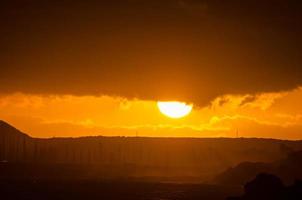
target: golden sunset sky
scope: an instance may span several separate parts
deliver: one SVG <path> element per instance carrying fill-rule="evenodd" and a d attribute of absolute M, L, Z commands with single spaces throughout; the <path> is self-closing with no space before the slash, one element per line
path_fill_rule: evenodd
<path fill-rule="evenodd" d="M 92 135 L 115 136 L 131 136 L 182 137 L 237 137 L 237 129 L 239 137 L 257 137 L 291 139 L 300 139 L 302 128 L 302 103 L 302 87 L 288 92 L 272 93 L 266 93 L 254 96 L 248 95 L 229 95 L 221 96 L 213 100 L 209 105 L 202 107 L 193 107 L 193 111 L 189 115 L 179 119 L 171 119 L 159 112 L 155 101 L 147 101 L 135 99 L 129 100 L 119 97 L 101 96 L 97 96 L 45 95 L 29 95 L 18 93 L 0 97 L 0 118 L 12 124 L 23 131 L 35 137 L 72 137 Z"/>
<path fill-rule="evenodd" d="M 0 42 L 0 119 L 9 122 L 17 128 L 35 137 L 74 137 L 87 135 L 122 136 L 198 137 L 256 137 L 291 139 L 302 139 L 302 106 L 302 36 L 302 5 L 296 1 L 277 0 L 272 3 L 267 1 L 175 0 L 161 0 L 71 1 L 42 1 L 33 0 L 21 2 L 9 1 L 2 2 L 0 8 Z M 157 105 L 157 101 L 178 101 L 193 105 L 192 113 L 182 118 L 172 119 L 160 113 Z"/>

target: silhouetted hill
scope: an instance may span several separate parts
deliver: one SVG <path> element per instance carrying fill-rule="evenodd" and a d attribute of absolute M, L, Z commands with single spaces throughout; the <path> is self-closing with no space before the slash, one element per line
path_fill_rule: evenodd
<path fill-rule="evenodd" d="M 230 168 L 221 174 L 216 177 L 215 182 L 223 184 L 242 185 L 250 180 L 258 174 L 263 172 L 268 173 L 274 174 L 278 176 L 286 183 L 290 183 L 294 182 L 294 180 L 298 179 L 302 179 L 302 151 L 296 151 L 298 152 L 293 152 L 289 154 L 287 158 L 275 162 L 267 163 L 242 163 L 232 168 Z"/>
<path fill-rule="evenodd" d="M 273 166 L 276 166 L 276 168 L 273 172 L 280 177 L 287 183 L 291 183 L 292 182 L 296 179 L 301 179 L 302 181 L 302 151 L 298 151 L 290 154 L 289 155 L 287 158 L 280 161 L 276 163 L 273 163 Z"/>
<path fill-rule="evenodd" d="M 46 176 L 50 178 L 62 177 L 68 171 L 73 173 L 69 177 L 78 177 L 85 178 L 98 177 L 98 178 L 109 177 L 140 178 L 147 179 L 185 181 L 206 181 L 211 179 L 218 174 L 233 166 L 235 166 L 242 162 L 260 162 L 265 163 L 272 162 L 286 158 L 289 152 L 302 150 L 302 141 L 286 141 L 270 139 L 242 138 L 155 138 L 133 137 L 93 137 L 71 138 L 54 138 L 46 139 L 32 138 L 21 132 L 4 122 L 1 122 L 0 133 L 0 161 L 1 165 L 0 178 L 11 176 L 21 177 Z M 250 176 L 255 175 L 251 172 L 257 171 L 250 167 Z M 15 175 L 22 172 L 25 176 L 17 176 Z"/>
<path fill-rule="evenodd" d="M 28 145 L 32 142 L 32 139 L 27 135 L 18 130 L 12 126 L 5 122 L 0 120 L 0 162 L 4 162 L 11 161 L 15 162 L 20 161 L 25 161 L 26 159 L 27 149 L 26 149 Z"/>
<path fill-rule="evenodd" d="M 14 127 L 7 123 L 1 120 L 0 121 L 0 136 L 4 136 L 2 135 L 9 136 L 15 136 L 26 137 L 30 137 L 24 133 L 23 133 Z"/>
<path fill-rule="evenodd" d="M 242 196 L 236 197 L 230 197 L 226 199 L 229 200 L 298 200 L 302 199 L 302 183 L 301 181 L 297 181 L 289 186 L 285 186 L 282 181 L 281 179 L 274 175 L 265 173 L 260 173 L 252 180 L 248 182 L 244 185 L 244 193 Z"/>
<path fill-rule="evenodd" d="M 232 167 L 228 169 L 224 172 L 220 174 L 215 178 L 215 182 L 222 184 L 233 185 L 242 185 L 253 178 L 254 177 L 261 172 L 265 172 L 272 171 L 272 167 L 270 163 L 263 163 L 259 162 L 255 163 L 251 162 L 243 162 L 234 167 Z"/>

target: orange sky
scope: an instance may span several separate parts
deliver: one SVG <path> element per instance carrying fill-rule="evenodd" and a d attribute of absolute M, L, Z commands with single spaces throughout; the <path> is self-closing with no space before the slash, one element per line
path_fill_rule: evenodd
<path fill-rule="evenodd" d="M 129 100 L 123 98 L 106 96 L 82 96 L 62 95 L 52 96 L 30 95 L 19 93 L 0 96 L 0 118 L 10 123 L 19 129 L 35 137 L 55 137 L 95 135 L 142 136 L 185 137 L 236 137 L 237 128 L 239 136 L 246 137 L 259 137 L 289 139 L 302 139 L 302 134 L 302 87 L 288 92 L 272 93 L 265 93 L 254 96 L 248 95 L 229 95 L 221 96 L 212 101 L 210 105 L 203 107 L 194 107 L 190 115 L 180 119 L 172 119 L 165 116 L 159 112 L 155 101 Z"/>
<path fill-rule="evenodd" d="M 3 2 L 0 7 L 0 44 L 0 120 L 4 120 L 25 132 L 36 137 L 99 135 L 210 137 L 234 137 L 238 134 L 245 137 L 266 137 L 288 139 L 301 139 L 302 63 L 302 4 L 297 1 L 274 0 L 274 4 L 268 1 L 252 0 L 239 1 L 203 0 L 160 0 L 68 1 L 33 0 L 21 2 L 11 1 Z M 165 101 L 177 100 L 194 104 L 194 108 L 191 114 L 182 119 L 169 119 L 158 111 L 156 100 Z"/>

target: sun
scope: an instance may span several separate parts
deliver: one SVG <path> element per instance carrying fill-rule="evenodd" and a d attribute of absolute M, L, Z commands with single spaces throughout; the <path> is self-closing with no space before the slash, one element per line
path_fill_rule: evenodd
<path fill-rule="evenodd" d="M 180 118 L 185 116 L 189 114 L 191 111 L 193 107 L 192 105 L 189 105 L 185 103 L 181 102 L 174 101 L 166 102 L 159 102 L 161 101 L 157 102 L 157 105 L 161 113 L 171 118 Z"/>

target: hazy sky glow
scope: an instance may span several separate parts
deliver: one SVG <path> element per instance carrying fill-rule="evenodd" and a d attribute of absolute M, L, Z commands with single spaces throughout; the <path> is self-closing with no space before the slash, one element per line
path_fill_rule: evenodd
<path fill-rule="evenodd" d="M 98 97 L 90 96 L 45 96 L 18 94 L 7 95 L 0 98 L 0 118 L 5 120 L 11 123 L 17 127 L 35 137 L 70 136 L 101 135 L 134 136 L 137 134 L 141 136 L 180 137 L 236 137 L 237 128 L 240 136 L 249 137 L 266 137 L 288 139 L 299 139 L 302 131 L 302 108 L 300 103 L 302 100 L 302 89 L 297 89 L 292 91 L 280 93 L 267 93 L 253 97 L 247 96 L 238 96 L 228 95 L 220 97 L 211 102 L 209 106 L 193 110 L 191 114 L 181 119 L 172 119 L 167 117 L 160 113 L 155 101 L 130 100 L 115 97 L 103 96 Z"/>

